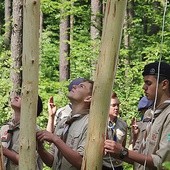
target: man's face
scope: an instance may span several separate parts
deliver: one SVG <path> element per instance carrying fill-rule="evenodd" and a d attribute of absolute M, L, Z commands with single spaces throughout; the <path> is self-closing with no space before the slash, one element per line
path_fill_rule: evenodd
<path fill-rule="evenodd" d="M 87 82 L 83 82 L 78 85 L 74 85 L 72 89 L 68 94 L 68 98 L 71 100 L 78 101 L 80 102 L 85 100 L 88 96 L 91 96 L 91 87 L 92 87 L 91 83 Z"/>
<path fill-rule="evenodd" d="M 11 106 L 12 108 L 16 108 L 20 109 L 21 107 L 21 97 L 19 96 L 13 96 L 15 97 L 11 98 Z"/>
<path fill-rule="evenodd" d="M 144 77 L 144 83 L 143 87 L 144 91 L 145 94 L 149 101 L 150 100 L 154 100 L 155 99 L 156 89 L 157 80 L 156 80 L 155 76 L 149 75 L 145 76 Z"/>
<path fill-rule="evenodd" d="M 109 114 L 109 117 L 117 117 L 119 114 L 119 108 L 120 102 L 117 97 L 111 99 Z"/>

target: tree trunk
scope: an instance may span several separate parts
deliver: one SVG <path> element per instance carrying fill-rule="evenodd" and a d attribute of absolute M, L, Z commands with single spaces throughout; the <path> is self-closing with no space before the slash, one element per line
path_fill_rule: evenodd
<path fill-rule="evenodd" d="M 5 0 L 5 31 L 4 42 L 6 49 L 9 49 L 10 45 L 11 33 L 11 16 L 12 4 L 11 0 Z"/>
<path fill-rule="evenodd" d="M 11 96 L 16 95 L 14 94 L 18 92 L 21 90 L 22 78 L 21 74 L 22 56 L 22 33 L 23 15 L 23 7 L 22 0 L 13 0 L 13 17 L 12 28 L 11 45 L 11 52 L 12 64 L 10 76 L 11 76 L 12 85 Z"/>
<path fill-rule="evenodd" d="M 100 38 L 101 34 L 101 19 L 102 21 L 101 12 L 101 4 L 100 0 L 91 0 L 91 39 L 94 40 Z"/>
<path fill-rule="evenodd" d="M 21 109 L 20 132 L 20 140 L 19 165 L 19 169 L 28 170 L 36 170 L 36 125 L 37 107 L 38 93 L 38 89 L 39 57 L 39 40 L 40 18 L 40 1 L 29 0 L 25 0 L 23 6 L 23 17 L 24 15 L 23 22 L 23 56 L 22 60 L 23 68 L 23 75 L 22 94 Z"/>
<path fill-rule="evenodd" d="M 101 35 L 101 24 L 102 20 L 101 13 L 101 4 L 100 0 L 91 0 L 91 31 L 90 29 L 92 44 L 92 51 L 93 49 L 92 54 L 93 57 L 92 62 L 92 66 L 93 72 L 92 70 L 92 75 L 93 77 L 95 73 L 96 63 L 96 59 L 98 55 L 99 51 L 99 47 Z"/>
<path fill-rule="evenodd" d="M 128 33 L 129 23 L 128 24 L 129 20 L 129 13 L 128 6 L 127 4 L 127 8 L 125 12 L 124 28 L 124 45 L 126 50 L 130 49 L 129 48 L 129 40 L 130 38 Z M 124 62 L 125 67 L 126 65 L 129 66 L 130 62 L 130 56 L 128 54 L 127 52 L 127 56 Z M 125 72 L 125 79 L 127 79 L 128 75 L 128 69 L 126 69 Z M 129 82 L 127 81 L 129 80 L 125 81 L 127 84 L 127 86 Z"/>
<path fill-rule="evenodd" d="M 122 31 L 123 24 L 126 5 L 127 1 L 125 0 L 120 1 L 114 0 L 108 0 L 107 2 L 105 16 L 103 31 L 102 35 L 101 50 L 95 78 L 94 85 L 92 100 L 90 111 L 90 116 L 88 128 L 87 141 L 85 152 L 83 159 L 83 162 L 81 170 L 90 170 L 94 169 L 97 170 L 101 170 L 103 154 L 103 145 L 105 137 L 105 132 L 108 116 L 109 107 L 110 103 L 111 93 L 113 86 L 114 77 L 116 68 L 115 65 L 116 65 L 120 46 Z"/>
<path fill-rule="evenodd" d="M 2 148 L 2 144 L 0 139 L 0 170 L 4 170 L 3 156 Z"/>
<path fill-rule="evenodd" d="M 60 64 L 59 68 L 60 72 L 60 76 L 59 77 L 60 81 L 62 81 L 66 80 L 70 78 L 70 58 L 69 60 L 70 54 L 70 43 L 69 45 L 70 39 L 70 16 L 65 16 L 64 13 L 64 9 L 61 10 L 60 28 Z"/>

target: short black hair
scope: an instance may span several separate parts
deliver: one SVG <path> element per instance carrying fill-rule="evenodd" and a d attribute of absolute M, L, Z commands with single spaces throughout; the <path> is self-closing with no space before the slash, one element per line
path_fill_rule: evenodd
<path fill-rule="evenodd" d="M 83 82 L 87 82 L 91 84 L 90 93 L 91 94 L 92 94 L 94 83 L 94 81 L 89 79 L 84 79 Z"/>
<path fill-rule="evenodd" d="M 43 110 L 43 105 L 41 97 L 38 95 L 37 108 L 37 118 Z"/>

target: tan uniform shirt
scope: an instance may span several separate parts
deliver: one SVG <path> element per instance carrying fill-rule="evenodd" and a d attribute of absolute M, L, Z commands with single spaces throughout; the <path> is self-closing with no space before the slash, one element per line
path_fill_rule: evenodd
<path fill-rule="evenodd" d="M 137 152 L 142 153 L 146 155 L 151 155 L 155 166 L 159 170 L 163 169 L 162 168 L 162 163 L 166 161 L 170 161 L 170 105 L 164 109 L 155 120 L 152 126 L 150 122 L 144 122 L 142 127 L 141 128 L 141 132 L 134 148 Z M 144 168 L 144 166 L 137 163 L 134 164 L 134 169 L 137 170 L 143 170 Z M 151 114 L 151 110 L 149 110 L 146 114 L 147 117 L 153 116 Z M 149 170 L 149 168 L 146 168 L 146 170 Z M 146 141 L 145 139 L 146 137 Z"/>
<path fill-rule="evenodd" d="M 108 135 L 108 139 L 112 140 L 116 140 L 117 142 L 123 144 L 121 143 L 125 140 L 127 133 L 127 127 L 128 129 L 127 123 L 120 118 L 118 118 L 116 122 L 113 130 L 109 128 L 108 129 L 108 134 L 109 132 L 112 134 Z M 120 166 L 122 165 L 122 161 L 121 160 L 117 160 L 112 157 L 108 154 L 106 154 L 103 158 L 103 165 L 107 167 L 112 168 L 111 163 L 112 161 L 113 166 L 116 167 Z M 114 136 L 115 134 L 115 138 Z"/>
<path fill-rule="evenodd" d="M 1 127 L 1 132 L 0 130 L 2 145 L 10 150 L 12 150 L 17 153 L 19 153 L 19 133 L 20 129 L 19 125 L 21 124 L 17 124 L 16 126 L 13 126 L 12 122 L 7 123 L 10 125 L 5 125 Z M 15 164 L 9 159 L 5 157 L 4 162 L 5 165 L 3 166 L 7 169 L 5 170 L 19 170 L 19 166 Z M 43 164 L 39 156 L 37 154 L 37 170 L 42 170 Z M 7 133 L 7 130 L 9 129 L 12 130 L 11 133 Z M 3 139 L 7 138 L 6 139 L 6 140 Z M 8 127 L 8 129 L 6 128 Z"/>
<path fill-rule="evenodd" d="M 72 109 L 71 108 L 71 104 L 67 104 L 67 105 L 63 107 L 58 109 L 56 113 L 55 118 L 54 125 L 56 126 L 60 120 L 64 118 L 65 117 L 69 116 L 71 113 Z"/>
<path fill-rule="evenodd" d="M 88 120 L 89 114 L 86 113 L 84 116 L 79 119 L 75 120 L 71 125 L 68 131 L 67 139 L 66 140 L 66 144 L 72 149 L 76 151 L 81 155 L 83 156 L 84 153 L 85 143 L 87 135 Z M 55 170 L 78 170 L 70 164 L 61 154 L 60 152 L 54 144 L 52 147 L 51 153 L 54 155 L 54 160 L 52 169 Z M 66 127 L 65 123 L 67 119 L 68 118 L 63 118 L 58 124 L 55 129 L 55 133 L 59 136 L 61 137 L 63 132 L 64 132 Z M 77 116 L 76 114 L 75 116 Z"/>

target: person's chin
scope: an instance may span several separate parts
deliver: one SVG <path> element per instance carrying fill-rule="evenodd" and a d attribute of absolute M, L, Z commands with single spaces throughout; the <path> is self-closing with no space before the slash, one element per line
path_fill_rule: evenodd
<path fill-rule="evenodd" d="M 117 115 L 111 115 L 112 120 L 113 119 L 117 118 Z"/>

